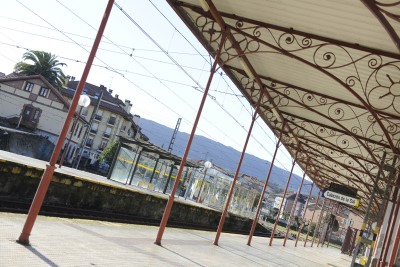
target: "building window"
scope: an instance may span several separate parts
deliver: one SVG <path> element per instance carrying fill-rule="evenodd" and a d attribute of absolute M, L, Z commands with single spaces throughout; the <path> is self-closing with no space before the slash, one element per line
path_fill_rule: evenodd
<path fill-rule="evenodd" d="M 34 84 L 29 82 L 26 82 L 24 89 L 26 91 L 31 92 L 34 86 Z"/>
<path fill-rule="evenodd" d="M 83 107 L 81 113 L 82 116 L 86 117 L 88 113 L 88 107 Z"/>
<path fill-rule="evenodd" d="M 113 125 L 115 125 L 116 121 L 116 116 L 115 115 L 111 115 L 111 116 L 108 121 L 108 124 Z"/>
<path fill-rule="evenodd" d="M 44 97 L 48 97 L 47 96 L 49 92 L 49 88 L 41 87 L 40 92 L 39 90 L 39 95 Z"/>
<path fill-rule="evenodd" d="M 76 137 L 80 127 L 80 124 L 77 124 L 75 129 L 74 136 Z"/>
<path fill-rule="evenodd" d="M 97 122 L 93 122 L 90 130 L 91 133 L 97 133 L 98 128 L 99 124 Z"/>
<path fill-rule="evenodd" d="M 108 141 L 104 139 L 103 138 L 99 147 L 99 150 L 103 150 L 107 147 L 108 143 Z"/>
<path fill-rule="evenodd" d="M 39 119 L 41 111 L 39 110 L 35 110 L 33 118 L 34 121 L 37 121 Z"/>
<path fill-rule="evenodd" d="M 88 138 L 85 145 L 88 147 L 92 147 L 94 140 L 95 139 L 89 138 Z"/>
<path fill-rule="evenodd" d="M 109 138 L 111 136 L 112 128 L 111 127 L 107 127 L 103 135 L 104 137 Z"/>
<path fill-rule="evenodd" d="M 97 109 L 97 111 L 94 118 L 96 120 L 101 121 L 102 117 L 103 111 L 99 109 L 98 111 Z"/>
<path fill-rule="evenodd" d="M 24 105 L 21 115 L 22 116 L 21 121 L 21 125 L 31 129 L 36 129 L 37 124 L 38 124 L 41 113 L 41 110 L 31 105 Z"/>
<path fill-rule="evenodd" d="M 81 136 L 82 131 L 83 127 L 83 125 L 80 129 L 78 136 L 79 139 Z"/>

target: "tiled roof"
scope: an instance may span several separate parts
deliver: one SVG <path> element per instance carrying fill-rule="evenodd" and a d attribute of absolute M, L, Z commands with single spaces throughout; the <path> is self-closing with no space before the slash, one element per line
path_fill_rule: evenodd
<path fill-rule="evenodd" d="M 13 73 L 3 76 L 0 75 L 0 82 L 5 82 L 12 81 L 23 80 L 40 79 L 57 97 L 66 107 L 68 110 L 70 106 L 70 105 L 56 88 L 55 88 L 41 75 L 23 75 L 15 73 Z"/>
<path fill-rule="evenodd" d="M 91 96 L 91 104 L 97 105 L 98 99 L 94 98 L 97 92 L 98 96 L 102 91 L 103 93 L 102 100 L 104 100 L 100 103 L 100 107 L 107 110 L 120 115 L 124 117 L 125 119 L 130 120 L 132 115 L 128 114 L 120 105 L 125 106 L 125 105 L 119 98 L 113 97 L 106 87 L 101 86 L 99 87 L 90 83 L 86 83 L 84 89 L 87 95 Z M 72 98 L 78 85 L 79 81 L 70 81 L 67 85 L 67 89 L 62 89 L 62 94 L 67 97 Z"/>

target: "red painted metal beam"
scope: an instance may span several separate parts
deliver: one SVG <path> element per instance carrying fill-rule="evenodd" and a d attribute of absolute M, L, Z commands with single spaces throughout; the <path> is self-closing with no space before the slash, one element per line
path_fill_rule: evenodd
<path fill-rule="evenodd" d="M 304 219 L 306 214 L 309 202 L 309 201 L 311 197 L 314 185 L 314 183 L 312 183 L 312 185 L 306 202 L 304 210 L 304 213 L 301 219 L 302 225 L 301 223 L 301 227 L 299 227 L 298 232 L 295 243 L 295 247 L 297 247 L 298 240 L 302 230 L 303 224 Z"/>
<path fill-rule="evenodd" d="M 317 201 L 316 199 L 315 207 L 311 218 L 310 224 L 309 224 L 305 240 L 304 245 L 305 248 L 306 246 L 307 241 L 311 228 L 311 227 L 314 217 L 316 210 L 318 207 L 318 203 L 320 198 L 321 192 L 320 190 L 318 193 Z M 314 231 L 314 236 L 315 234 L 315 229 Z"/>
<path fill-rule="evenodd" d="M 282 129 L 277 144 L 271 161 L 269 170 L 262 190 L 261 195 L 257 208 L 256 212 L 249 235 L 247 245 L 251 246 L 251 241 L 255 231 L 256 226 L 258 222 L 258 220 L 262 206 L 262 201 L 264 197 L 265 192 L 268 185 L 268 184 L 274 163 L 279 147 L 281 140 L 283 129 Z M 284 121 L 283 128 L 287 125 Z"/>
<path fill-rule="evenodd" d="M 303 36 L 308 38 L 317 40 L 331 44 L 348 47 L 354 49 L 366 52 L 373 54 L 381 55 L 397 59 L 400 59 L 400 55 L 386 51 L 372 48 L 359 44 L 351 43 L 339 40 L 334 39 L 327 37 L 314 34 L 297 30 L 293 28 L 288 28 L 281 26 L 259 21 L 246 17 L 239 16 L 235 14 L 232 14 L 224 12 L 220 12 L 221 16 L 226 18 L 236 20 L 253 24 L 258 26 L 272 29 L 297 35 Z M 206 12 L 203 11 L 200 7 L 183 2 L 177 0 L 176 5 L 189 8 L 198 13 L 204 16 L 208 17 Z"/>
<path fill-rule="evenodd" d="M 310 163 L 309 164 L 309 160 L 308 163 L 306 167 L 306 170 L 303 175 L 298 191 L 294 202 L 293 205 L 289 219 L 289 221 L 287 225 L 287 228 L 283 244 L 284 247 L 286 244 L 286 240 L 287 242 L 288 235 L 290 231 L 291 223 L 295 213 L 298 200 L 301 194 L 301 190 L 305 179 L 307 169 Z"/>
<path fill-rule="evenodd" d="M 283 205 L 287 192 L 291 179 L 292 175 L 296 162 L 298 153 L 299 153 L 300 148 L 299 144 L 297 147 L 295 156 L 293 160 L 291 169 L 287 180 L 286 187 L 285 187 L 282 200 L 279 206 L 278 213 L 277 213 L 275 222 L 272 230 L 270 239 L 269 244 L 269 246 L 271 246 L 273 241 L 277 225 L 278 225 L 279 219 L 279 218 Z"/>
<path fill-rule="evenodd" d="M 77 87 L 69 110 L 57 142 L 54 149 L 49 163 L 46 167 L 28 213 L 28 215 L 22 231 L 17 241 L 19 243 L 25 245 L 29 245 L 29 237 L 34 224 L 41 207 L 49 186 L 53 174 L 55 170 L 55 165 L 59 156 L 71 122 L 78 104 L 79 99 L 82 92 L 88 76 L 104 31 L 114 2 L 114 0 L 109 0 L 105 11 L 98 31 L 86 64 L 81 78 Z"/>
<path fill-rule="evenodd" d="M 155 242 L 155 244 L 160 245 L 166 225 L 167 224 L 174 200 L 176 191 L 178 187 L 181 176 L 189 153 L 190 149 L 201 115 L 208 93 L 216 68 L 218 64 L 223 47 L 227 36 L 223 32 L 220 42 L 219 47 L 214 58 L 214 62 L 211 69 L 209 78 L 205 89 L 203 95 L 192 129 L 191 133 L 182 158 L 174 184 L 161 220 L 159 228 Z"/>
<path fill-rule="evenodd" d="M 226 216 L 228 212 L 228 208 L 230 204 L 237 178 L 239 174 L 242 163 L 252 131 L 256 118 L 258 114 L 260 103 L 263 97 L 265 88 L 260 90 L 262 90 L 260 94 L 259 98 L 256 104 L 256 106 L 251 122 L 245 142 L 242 151 L 237 167 L 236 171 L 234 175 L 226 201 L 222 212 L 214 241 L 213 245 L 218 245 L 220 235 L 222 231 Z"/>
<path fill-rule="evenodd" d="M 367 0 L 361 0 L 361 1 L 370 11 L 379 21 L 388 34 L 399 51 L 400 53 L 400 39 L 393 27 L 391 25 L 385 17 L 380 11 L 378 7 L 376 5 L 375 1 Z"/>
<path fill-rule="evenodd" d="M 314 242 L 317 235 L 318 235 L 320 223 L 322 219 L 324 211 L 325 204 L 326 202 L 326 198 L 324 198 L 320 213 L 317 224 L 314 230 L 313 238 L 312 240 L 311 247 L 313 247 Z"/>

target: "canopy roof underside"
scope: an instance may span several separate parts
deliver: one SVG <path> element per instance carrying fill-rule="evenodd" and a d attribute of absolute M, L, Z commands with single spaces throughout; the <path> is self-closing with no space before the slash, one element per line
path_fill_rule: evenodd
<path fill-rule="evenodd" d="M 362 202 L 359 211 L 365 211 L 382 161 L 384 167 L 379 178 L 374 210 L 378 210 L 387 185 L 396 185 L 397 175 L 388 167 L 393 166 L 398 170 L 398 162 L 393 163 L 400 150 L 400 41 L 400 4 L 393 1 L 374 1 L 322 0 L 318 1 L 296 0 L 275 1 L 255 0 L 238 1 L 226 0 L 187 0 L 183 1 L 167 0 L 211 55 L 215 56 L 221 42 L 226 35 L 219 61 L 220 65 L 278 138 L 282 134 L 282 143 L 294 158 L 298 149 L 297 162 L 321 190 L 333 182 L 357 189 Z"/>

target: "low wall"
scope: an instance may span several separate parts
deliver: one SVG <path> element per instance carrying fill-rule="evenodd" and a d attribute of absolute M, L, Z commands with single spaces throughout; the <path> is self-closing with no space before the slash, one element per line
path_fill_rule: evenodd
<path fill-rule="evenodd" d="M 42 160 L 48 161 L 54 148 L 54 144 L 44 137 L 36 134 L 28 133 L 4 127 L 0 127 L 0 149 L 14 153 Z"/>
<path fill-rule="evenodd" d="M 103 212 L 129 215 L 144 219 L 143 221 L 149 220 L 160 221 L 166 205 L 167 198 L 150 195 L 130 190 L 122 187 L 106 185 L 76 177 L 55 173 L 53 177 L 43 205 L 42 211 L 50 210 L 54 210 L 54 207 L 77 208 L 82 210 Z M 6 161 L 0 162 L 0 207 L 5 205 L 11 201 L 16 201 L 24 203 L 31 203 L 40 180 L 43 170 Z M 201 228 L 216 229 L 218 225 L 221 213 L 217 211 L 182 203 L 176 202 L 172 209 L 169 221 L 169 225 L 181 225 L 193 228 Z M 230 214 L 226 219 L 224 226 L 224 231 L 250 231 L 252 220 Z M 257 232 L 268 233 L 268 231 L 259 224 L 256 230 Z"/>

